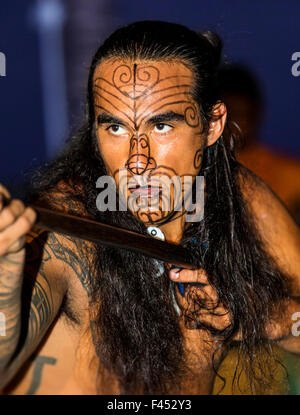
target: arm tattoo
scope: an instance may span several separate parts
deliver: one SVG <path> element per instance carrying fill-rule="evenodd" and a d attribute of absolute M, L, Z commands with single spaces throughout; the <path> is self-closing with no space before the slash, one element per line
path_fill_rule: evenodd
<path fill-rule="evenodd" d="M 51 287 L 47 278 L 47 266 L 55 259 L 70 267 L 80 281 L 88 296 L 90 291 L 90 284 L 89 267 L 86 259 L 90 253 L 88 246 L 84 242 L 68 237 L 61 241 L 57 234 L 40 231 L 39 239 L 34 241 L 36 245 L 31 244 L 28 246 L 32 249 L 28 253 L 28 261 L 26 261 L 25 274 L 23 290 L 23 300 L 22 319 L 28 322 L 24 324 L 22 320 L 21 334 L 18 349 L 25 347 L 33 341 L 44 329 L 48 327 L 50 318 L 53 318 L 54 310 L 54 302 Z M 41 262 L 37 260 L 38 254 L 35 249 L 43 250 L 43 259 Z M 38 271 L 39 276 L 38 281 L 35 277 Z M 44 246 L 36 247 L 37 244 Z"/>
<path fill-rule="evenodd" d="M 90 289 L 90 271 L 89 257 L 91 259 L 92 247 L 83 241 L 74 238 L 62 236 L 42 230 L 33 228 L 27 236 L 25 265 L 22 273 L 22 257 L 19 264 L 10 263 L 5 264 L 1 257 L 0 262 L 0 311 L 4 313 L 6 318 L 6 336 L 0 337 L 0 366 L 6 370 L 8 382 L 37 347 L 54 319 L 59 313 L 67 293 L 68 283 L 66 275 L 75 274 L 89 296 Z M 65 207 L 67 211 L 76 209 L 77 203 L 72 206 Z M 60 198 L 56 196 L 53 200 L 59 203 Z M 60 210 L 65 206 L 60 205 Z"/>
<path fill-rule="evenodd" d="M 66 235 L 58 237 L 58 235 L 54 233 L 50 233 L 47 240 L 47 244 L 45 248 L 49 251 L 49 256 L 57 259 L 68 265 L 73 271 L 81 283 L 88 296 L 91 294 L 90 274 L 93 268 L 92 260 L 94 252 L 94 247 L 92 243 Z M 45 207 L 65 213 L 75 215 L 86 216 L 86 210 L 80 201 L 76 199 L 76 195 L 74 195 L 74 190 L 69 184 L 63 183 L 59 183 L 56 189 L 51 193 L 44 195 L 43 199 L 37 204 Z"/>
<path fill-rule="evenodd" d="M 7 357 L 15 347 L 16 343 L 16 337 L 20 332 L 20 322 L 19 318 L 20 310 L 20 302 L 22 283 L 22 277 L 19 275 L 22 269 L 22 258 L 19 263 L 15 262 L 14 263 L 7 257 L 2 257 L 0 260 L 0 309 L 5 317 L 5 336 L 1 337 L 0 342 L 0 358 L 1 368 L 7 361 Z"/>
<path fill-rule="evenodd" d="M 18 365 L 29 352 L 38 345 L 38 341 L 45 332 L 55 314 L 52 292 L 52 288 L 45 272 L 45 265 L 50 258 L 49 252 L 44 249 L 45 239 L 41 232 L 37 233 L 32 231 L 28 236 L 29 241 L 26 245 L 26 262 L 23 273 L 24 276 L 21 297 L 21 308 L 20 305 L 20 297 L 15 296 L 10 298 L 10 303 L 19 304 L 19 314 L 14 316 L 14 326 L 21 325 L 19 334 L 14 327 L 15 336 L 18 336 L 17 346 L 14 348 L 14 352 L 8 363 L 14 362 L 13 366 Z M 17 340 L 13 338 L 14 343 Z"/>
<path fill-rule="evenodd" d="M 60 242 L 56 234 L 51 234 L 48 239 L 47 243 L 47 247 L 55 257 L 57 259 L 70 266 L 73 271 L 81 283 L 83 287 L 88 295 L 90 294 L 90 285 L 91 287 L 90 278 L 90 268 L 89 259 L 92 254 L 92 248 L 84 241 L 67 236 L 64 236 L 64 239 L 68 241 L 67 245 Z"/>

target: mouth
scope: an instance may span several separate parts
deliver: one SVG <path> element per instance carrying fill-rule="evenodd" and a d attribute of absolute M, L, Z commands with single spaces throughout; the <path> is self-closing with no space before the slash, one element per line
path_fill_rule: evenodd
<path fill-rule="evenodd" d="M 156 196 L 158 195 L 160 191 L 160 187 L 158 186 L 143 186 L 137 185 L 133 187 L 129 187 L 129 191 L 134 194 L 136 195 L 145 196 Z"/>

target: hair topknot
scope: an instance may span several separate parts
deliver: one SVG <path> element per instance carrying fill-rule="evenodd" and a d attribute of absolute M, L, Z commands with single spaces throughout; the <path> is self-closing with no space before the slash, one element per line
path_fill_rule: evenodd
<path fill-rule="evenodd" d="M 208 41 L 212 48 L 212 54 L 214 58 L 214 63 L 216 67 L 220 64 L 222 55 L 223 43 L 220 37 L 217 33 L 210 31 L 205 31 L 198 34 Z"/>

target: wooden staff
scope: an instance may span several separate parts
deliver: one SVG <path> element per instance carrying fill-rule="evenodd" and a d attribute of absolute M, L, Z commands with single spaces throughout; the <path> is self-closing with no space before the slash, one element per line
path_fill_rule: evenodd
<path fill-rule="evenodd" d="M 188 251 L 184 247 L 152 238 L 152 237 L 140 234 L 114 226 L 101 223 L 96 221 L 67 214 L 40 207 L 31 206 L 37 213 L 37 221 L 34 225 L 40 228 L 64 234 L 118 248 L 134 251 L 170 264 L 189 269 L 196 269 L 196 266 L 193 264 Z"/>

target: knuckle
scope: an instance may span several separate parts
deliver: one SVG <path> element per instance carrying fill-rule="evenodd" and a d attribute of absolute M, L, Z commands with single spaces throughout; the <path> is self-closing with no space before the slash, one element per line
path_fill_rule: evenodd
<path fill-rule="evenodd" d="M 197 276 L 198 278 L 203 280 L 207 280 L 207 275 L 205 270 L 203 269 L 198 269 L 197 272 Z"/>
<path fill-rule="evenodd" d="M 12 223 L 15 219 L 15 216 L 13 212 L 10 207 L 7 207 L 3 209 L 1 213 L 2 220 L 8 223 Z"/>
<path fill-rule="evenodd" d="M 20 200 L 20 199 L 16 199 L 13 201 L 16 208 L 20 211 L 24 211 L 25 209 L 25 207 L 23 201 Z"/>
<path fill-rule="evenodd" d="M 19 218 L 19 226 L 24 230 L 22 231 L 26 232 L 30 229 L 32 224 L 31 223 L 27 216 L 23 215 Z"/>
<path fill-rule="evenodd" d="M 206 271 L 203 269 L 198 269 L 197 271 L 199 276 L 206 277 L 207 277 Z"/>
<path fill-rule="evenodd" d="M 27 218 L 30 222 L 32 224 L 36 221 L 37 217 L 37 214 L 35 210 L 30 207 L 28 207 L 27 209 L 26 207 L 25 214 Z"/>
<path fill-rule="evenodd" d="M 197 278 L 199 277 L 199 270 L 194 270 L 193 273 L 194 277 Z"/>

